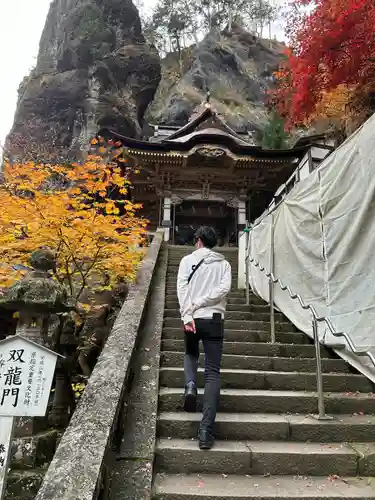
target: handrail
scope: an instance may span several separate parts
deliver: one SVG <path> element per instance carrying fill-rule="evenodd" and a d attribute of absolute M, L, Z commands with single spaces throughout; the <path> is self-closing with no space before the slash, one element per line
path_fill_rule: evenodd
<path fill-rule="evenodd" d="M 343 332 L 337 332 L 331 322 L 328 318 L 319 316 L 314 306 L 310 304 L 306 304 L 302 297 L 297 293 L 293 293 L 290 287 L 284 284 L 280 278 L 276 278 L 272 271 L 268 271 L 254 258 L 249 255 L 249 245 L 247 245 L 245 261 L 246 279 L 246 297 L 247 305 L 249 305 L 249 293 L 250 289 L 249 276 L 249 261 L 269 278 L 270 296 L 270 314 L 271 336 L 271 342 L 275 342 L 275 327 L 274 312 L 273 289 L 273 284 L 277 283 L 283 291 L 287 291 L 289 295 L 293 300 L 297 299 L 301 307 L 305 310 L 310 310 L 312 317 L 312 327 L 315 350 L 316 366 L 317 392 L 318 400 L 318 414 L 317 418 L 320 420 L 329 420 L 332 418 L 326 414 L 325 407 L 323 383 L 323 379 L 319 337 L 318 332 L 318 323 L 324 322 L 335 337 L 344 337 L 353 353 L 359 356 L 368 356 L 375 367 L 375 357 L 371 352 L 364 350 L 357 350 L 347 333 Z M 270 265 L 273 267 L 273 251 L 271 253 Z"/>
<path fill-rule="evenodd" d="M 352 351 L 355 355 L 362 356 L 368 356 L 375 368 L 375 357 L 370 351 L 364 350 L 357 350 L 357 349 L 350 338 L 347 333 L 343 332 L 337 332 L 329 318 L 325 317 L 319 317 L 314 306 L 310 304 L 306 304 L 302 298 L 298 293 L 293 293 L 290 287 L 284 284 L 280 278 L 276 278 L 272 272 L 267 272 L 265 268 L 254 258 L 251 258 L 250 255 L 247 255 L 244 261 L 249 260 L 256 267 L 258 267 L 261 271 L 265 273 L 266 277 L 270 278 L 273 283 L 278 283 L 283 291 L 287 290 L 292 300 L 297 299 L 304 310 L 310 310 L 315 320 L 319 323 L 325 322 L 329 329 L 332 334 L 336 337 L 344 337 Z"/>

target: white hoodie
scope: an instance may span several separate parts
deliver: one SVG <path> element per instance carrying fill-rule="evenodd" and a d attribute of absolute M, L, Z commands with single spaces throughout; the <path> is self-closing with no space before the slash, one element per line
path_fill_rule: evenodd
<path fill-rule="evenodd" d="M 195 318 L 212 318 L 214 313 L 220 313 L 223 318 L 226 308 L 226 296 L 229 292 L 231 288 L 231 265 L 225 260 L 224 256 L 207 248 L 200 248 L 182 259 L 180 263 L 177 280 L 177 291 L 180 307 L 181 317 L 184 324 L 191 322 Z M 188 285 L 188 279 L 193 269 L 204 257 L 204 261 L 194 274 Z"/>

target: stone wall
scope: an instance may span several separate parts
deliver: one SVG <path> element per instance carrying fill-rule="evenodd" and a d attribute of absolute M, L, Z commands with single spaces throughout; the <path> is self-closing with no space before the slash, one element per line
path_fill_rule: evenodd
<path fill-rule="evenodd" d="M 117 318 L 101 355 L 89 380 L 88 384 L 69 425 L 63 436 L 37 495 L 35 500 L 97 500 L 101 490 L 108 488 L 108 466 L 113 458 L 112 446 L 117 436 L 123 420 L 122 408 L 128 380 L 130 363 L 142 323 L 152 280 L 162 244 L 163 232 L 158 231 L 138 272 L 136 284 L 130 287 L 128 296 Z"/>

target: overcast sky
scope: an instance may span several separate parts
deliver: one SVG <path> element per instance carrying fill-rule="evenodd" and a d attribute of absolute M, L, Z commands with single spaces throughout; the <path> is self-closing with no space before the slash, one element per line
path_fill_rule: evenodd
<path fill-rule="evenodd" d="M 17 98 L 17 88 L 23 78 L 35 63 L 38 48 L 39 40 L 45 21 L 49 6 L 51 0 L 14 0 L 1 2 L 0 35 L 0 62 L 1 66 L 0 87 L 0 143 L 4 142 L 5 137 L 11 127 Z"/>
<path fill-rule="evenodd" d="M 39 41 L 51 0 L 8 0 L 1 2 L 0 33 L 0 62 L 1 66 L 0 87 L 0 144 L 4 143 L 5 138 L 12 124 L 16 103 L 18 85 L 35 64 L 38 51 Z M 154 4 L 156 0 L 140 0 L 145 6 L 147 11 Z"/>

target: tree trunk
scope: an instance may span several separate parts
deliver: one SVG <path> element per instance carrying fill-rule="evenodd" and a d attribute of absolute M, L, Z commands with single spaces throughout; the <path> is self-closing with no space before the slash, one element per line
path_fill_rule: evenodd
<path fill-rule="evenodd" d="M 196 47 L 197 46 L 199 42 L 198 37 L 198 29 L 196 25 L 195 25 L 193 29 L 194 29 L 194 33 L 193 34 L 195 42 Z"/>
<path fill-rule="evenodd" d="M 182 52 L 181 47 L 180 34 L 179 34 L 176 29 L 175 34 L 175 38 L 178 54 L 179 60 L 179 64 L 180 76 L 181 78 L 183 73 L 182 60 Z"/>

